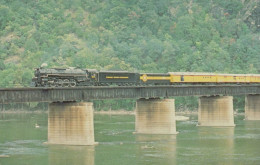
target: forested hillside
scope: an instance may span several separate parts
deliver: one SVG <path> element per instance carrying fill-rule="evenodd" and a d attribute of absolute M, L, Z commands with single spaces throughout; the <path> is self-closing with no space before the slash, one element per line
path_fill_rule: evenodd
<path fill-rule="evenodd" d="M 219 0 L 210 1 L 206 0 L 113 0 L 109 1 L 99 0 L 0 0 L 0 87 L 29 86 L 33 73 L 33 68 L 38 67 L 43 63 L 47 63 L 49 67 L 66 67 L 70 66 L 108 70 L 122 70 L 152 72 L 185 71 L 227 73 L 260 73 L 260 0 L 231 0 L 227 1 Z"/>

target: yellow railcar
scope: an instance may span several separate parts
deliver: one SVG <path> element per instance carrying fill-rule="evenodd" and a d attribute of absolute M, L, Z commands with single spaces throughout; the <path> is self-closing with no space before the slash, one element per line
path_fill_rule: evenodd
<path fill-rule="evenodd" d="M 169 73 L 171 77 L 170 82 L 173 83 L 216 83 L 217 79 L 216 75 L 215 75 L 211 73 L 202 73 L 186 72 L 169 72 Z"/>
<path fill-rule="evenodd" d="M 140 81 L 144 84 L 153 84 L 158 85 L 162 84 L 162 85 L 166 84 L 170 85 L 171 84 L 202 84 L 206 83 L 213 84 L 234 83 L 232 84 L 247 83 L 260 83 L 260 75 L 256 74 L 223 74 L 209 73 L 189 72 L 170 72 L 165 74 L 163 73 L 148 73 L 140 74 Z"/>
<path fill-rule="evenodd" d="M 142 84 L 153 84 L 157 85 L 162 84 L 169 84 L 171 76 L 170 78 L 170 74 L 166 73 L 168 74 L 160 73 L 141 73 L 140 76 L 140 80 Z"/>
<path fill-rule="evenodd" d="M 254 74 L 251 75 L 246 78 L 250 81 L 248 82 L 255 83 L 260 83 L 260 75 Z"/>
<path fill-rule="evenodd" d="M 207 73 L 187 72 L 169 72 L 171 79 L 170 77 L 170 82 L 171 84 L 178 83 L 260 83 L 260 75 L 258 74 L 223 74 Z"/>
<path fill-rule="evenodd" d="M 247 78 L 246 80 L 247 76 L 246 75 L 238 74 L 217 74 L 217 83 L 246 83 L 247 81 L 246 82 Z"/>

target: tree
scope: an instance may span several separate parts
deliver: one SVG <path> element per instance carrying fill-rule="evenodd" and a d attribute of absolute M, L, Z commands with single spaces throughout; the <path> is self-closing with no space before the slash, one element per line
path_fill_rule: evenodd
<path fill-rule="evenodd" d="M 2 59 L 0 59 L 0 70 L 4 70 L 5 69 L 5 65 Z"/>
<path fill-rule="evenodd" d="M 9 7 L 2 5 L 0 5 L 0 30 L 4 30 L 5 28 L 9 22 L 10 21 L 11 21 L 13 14 L 9 8 Z"/>
<path fill-rule="evenodd" d="M 32 82 L 33 74 L 33 70 L 31 69 L 25 69 L 24 71 L 23 69 L 22 78 L 22 82 L 23 86 L 27 86 L 26 87 L 30 86 L 31 82 Z"/>
<path fill-rule="evenodd" d="M 26 51 L 34 52 L 38 51 L 38 45 L 36 41 L 32 38 L 31 38 L 26 41 L 24 46 Z"/>

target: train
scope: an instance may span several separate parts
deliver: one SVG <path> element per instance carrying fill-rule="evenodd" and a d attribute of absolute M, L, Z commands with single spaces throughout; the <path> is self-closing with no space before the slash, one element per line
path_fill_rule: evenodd
<path fill-rule="evenodd" d="M 34 78 L 32 80 L 32 86 L 37 87 L 66 87 L 89 86 L 141 86 L 164 85 L 172 85 L 195 84 L 260 84 L 260 74 L 223 74 L 209 73 L 187 72 L 179 72 L 157 73 L 143 73 L 124 71 L 99 71 L 95 69 L 84 69 L 69 67 L 71 68 L 35 68 L 34 74 Z"/>

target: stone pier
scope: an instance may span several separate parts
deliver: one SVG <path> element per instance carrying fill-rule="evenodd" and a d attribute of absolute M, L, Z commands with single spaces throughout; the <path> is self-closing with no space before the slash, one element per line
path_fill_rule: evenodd
<path fill-rule="evenodd" d="M 136 118 L 135 125 L 136 133 L 139 134 L 177 134 L 176 130 L 175 111 L 175 104 L 174 99 L 139 99 L 136 104 L 136 115 L 135 120 Z"/>
<path fill-rule="evenodd" d="M 208 97 L 200 97 L 199 100 L 198 119 L 198 126 L 235 126 L 234 122 L 233 109 L 233 97 L 231 96 L 212 96 Z"/>
<path fill-rule="evenodd" d="M 245 99 L 245 119 L 248 120 L 260 120 L 260 95 L 247 95 Z"/>
<path fill-rule="evenodd" d="M 74 102 L 66 103 L 49 103 L 48 128 L 48 144 L 55 144 L 78 145 L 95 145 L 94 139 L 94 135 L 93 112 L 93 102 L 84 102 L 78 103 Z"/>

